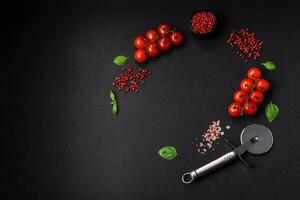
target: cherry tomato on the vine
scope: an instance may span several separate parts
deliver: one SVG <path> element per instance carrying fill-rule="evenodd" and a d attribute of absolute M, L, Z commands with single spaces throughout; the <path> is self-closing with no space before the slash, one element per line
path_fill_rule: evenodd
<path fill-rule="evenodd" d="M 254 86 L 254 81 L 252 79 L 246 78 L 247 79 L 243 79 L 240 84 L 240 87 L 241 89 L 247 91 L 245 92 L 250 92 Z"/>
<path fill-rule="evenodd" d="M 171 42 L 170 42 L 169 38 L 163 37 L 159 39 L 158 42 L 158 46 L 160 50 L 165 51 L 169 50 L 171 46 Z"/>
<path fill-rule="evenodd" d="M 158 44 L 152 43 L 150 44 L 146 47 L 146 52 L 147 52 L 149 56 L 153 57 L 157 56 L 159 52 L 159 49 L 157 45 Z"/>
<path fill-rule="evenodd" d="M 134 40 L 134 43 L 135 47 L 139 49 L 142 48 L 147 44 L 147 40 L 142 36 L 136 36 Z"/>
<path fill-rule="evenodd" d="M 259 90 L 256 89 L 251 93 L 250 100 L 251 101 L 259 105 L 260 104 L 263 102 L 264 98 L 264 94 Z"/>
<path fill-rule="evenodd" d="M 253 102 L 250 101 L 246 103 L 243 111 L 246 115 L 250 115 L 248 116 L 256 114 L 257 110 L 257 105 Z"/>
<path fill-rule="evenodd" d="M 237 90 L 234 94 L 234 101 L 243 105 L 244 104 L 246 103 L 248 97 L 248 93 L 244 90 Z"/>
<path fill-rule="evenodd" d="M 137 49 L 135 52 L 134 57 L 137 62 L 141 63 L 145 62 L 148 58 L 148 55 L 144 49 Z"/>
<path fill-rule="evenodd" d="M 149 29 L 151 30 L 148 30 L 146 34 L 146 38 L 148 41 L 152 41 L 156 39 L 158 36 L 157 32 L 153 29 Z"/>
<path fill-rule="evenodd" d="M 170 39 L 172 44 L 175 45 L 179 45 L 181 44 L 183 40 L 183 36 L 181 32 L 176 31 L 172 33 L 171 32 Z"/>
<path fill-rule="evenodd" d="M 157 32 L 162 35 L 166 34 L 167 33 L 171 30 L 170 26 L 167 24 L 163 24 L 165 23 L 161 24 L 160 24 L 157 29 Z"/>
<path fill-rule="evenodd" d="M 236 102 L 232 103 L 231 103 L 228 108 L 228 114 L 232 117 L 239 117 L 241 114 L 242 109 L 242 105 Z"/>
<path fill-rule="evenodd" d="M 256 86 L 257 89 L 264 93 L 268 91 L 270 87 L 270 86 L 269 82 L 265 79 L 261 79 L 257 81 Z"/>
<path fill-rule="evenodd" d="M 255 80 L 257 80 L 261 78 L 262 74 L 260 69 L 256 67 L 253 67 L 249 69 L 247 74 L 248 78 Z"/>

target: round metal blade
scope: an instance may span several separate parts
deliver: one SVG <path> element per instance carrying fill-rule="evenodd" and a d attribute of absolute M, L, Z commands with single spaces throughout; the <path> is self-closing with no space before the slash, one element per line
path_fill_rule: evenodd
<path fill-rule="evenodd" d="M 273 144 L 273 137 L 271 131 L 266 127 L 260 124 L 252 124 L 243 129 L 240 136 L 241 144 L 243 144 L 251 139 L 251 138 L 258 137 L 258 141 L 255 142 L 247 151 L 253 154 L 262 154 L 268 152 L 271 148 Z"/>

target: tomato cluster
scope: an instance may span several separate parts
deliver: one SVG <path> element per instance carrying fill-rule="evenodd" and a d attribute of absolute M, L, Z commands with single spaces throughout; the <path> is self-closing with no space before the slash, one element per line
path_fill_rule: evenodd
<path fill-rule="evenodd" d="M 261 104 L 263 102 L 264 98 L 264 93 L 268 91 L 270 87 L 269 83 L 266 79 L 262 79 L 262 74 L 260 69 L 256 67 L 251 67 L 248 71 L 247 75 L 248 77 L 242 80 L 240 84 L 240 89 L 235 92 L 233 96 L 233 98 L 235 102 L 230 104 L 228 108 L 228 112 L 230 116 L 234 117 L 238 117 L 244 114 L 249 115 L 254 115 L 257 111 L 257 105 Z"/>
<path fill-rule="evenodd" d="M 134 41 L 134 45 L 137 49 L 134 54 L 134 57 L 137 62 L 142 63 L 148 60 L 149 56 L 152 57 L 156 57 L 159 53 L 161 51 L 165 51 L 169 50 L 172 44 L 175 45 L 179 45 L 181 44 L 183 40 L 183 36 L 181 32 L 175 30 L 175 28 L 171 29 L 170 25 L 166 24 L 160 24 L 157 29 L 157 30 L 152 29 L 148 30 L 145 36 L 145 37 L 140 35 L 135 37 Z"/>

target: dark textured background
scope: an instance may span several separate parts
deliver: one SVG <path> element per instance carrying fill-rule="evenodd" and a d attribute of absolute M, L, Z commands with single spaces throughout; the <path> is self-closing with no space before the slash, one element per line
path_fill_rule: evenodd
<path fill-rule="evenodd" d="M 189 1 L 104 2 L 89 1 L 50 1 L 42 3 L 34 2 L 18 3 L 1 6 L 2 35 L 1 40 L 1 84 L 4 115 L 5 119 L 1 134 L 4 145 L 4 160 L 1 167 L 2 194 L 7 193 L 10 199 L 71 199 L 99 199 L 103 200 L 126 199 L 271 199 L 299 199 L 300 151 L 299 114 L 300 22 L 299 3 L 295 1 Z M 153 73 L 137 95 L 128 95 L 128 101 L 118 92 L 120 111 L 117 116 L 112 115 L 108 94 L 113 78 L 121 71 L 111 63 L 116 54 L 132 55 L 134 51 L 132 40 L 136 35 L 145 33 L 149 28 L 155 27 L 162 22 L 171 23 L 185 34 L 185 44 L 146 63 Z M 239 135 L 242 128 L 251 123 L 260 123 L 270 127 L 274 136 L 274 145 L 270 152 L 262 156 L 247 155 L 246 159 L 255 167 L 250 169 L 237 162 L 189 186 L 182 184 L 180 178 L 183 173 L 204 164 L 230 149 L 223 141 L 204 157 L 196 152 L 191 143 L 195 137 L 200 137 L 211 121 L 221 119 L 223 126 L 229 124 L 232 128 L 224 134 L 226 138 L 239 145 Z M 281 108 L 279 116 L 272 124 L 268 123 L 263 113 L 264 105 L 260 107 L 257 116 L 231 120 L 226 111 L 234 93 L 249 67 L 270 59 L 279 66 L 274 74 L 263 70 L 265 77 L 271 82 L 272 90 L 266 96 L 266 102 L 273 101 Z M 245 64 L 225 42 L 232 29 L 238 29 L 246 26 L 265 42 L 261 60 Z M 189 32 L 188 17 L 193 11 L 200 8 L 213 9 L 219 18 L 219 31 L 211 38 L 202 42 Z M 178 151 L 178 157 L 172 161 L 162 160 L 156 153 L 159 148 L 166 145 L 174 145 Z"/>

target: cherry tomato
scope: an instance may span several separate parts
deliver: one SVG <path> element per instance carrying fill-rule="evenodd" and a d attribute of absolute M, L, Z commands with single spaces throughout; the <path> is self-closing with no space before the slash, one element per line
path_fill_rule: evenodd
<path fill-rule="evenodd" d="M 147 40 L 142 36 L 136 36 L 134 40 L 134 46 L 139 49 L 144 47 L 147 43 Z"/>
<path fill-rule="evenodd" d="M 148 55 L 144 49 L 137 49 L 135 52 L 134 57 L 137 62 L 141 63 L 145 62 L 148 58 Z"/>
<path fill-rule="evenodd" d="M 234 94 L 234 101 L 243 105 L 244 104 L 245 104 L 248 97 L 248 93 L 244 90 L 237 90 Z"/>
<path fill-rule="evenodd" d="M 250 101 L 251 101 L 259 105 L 260 104 L 262 103 L 264 99 L 264 95 L 261 91 L 256 89 L 257 90 L 254 90 L 250 96 Z"/>
<path fill-rule="evenodd" d="M 231 103 L 228 108 L 228 114 L 232 117 L 239 117 L 241 114 L 242 109 L 242 105 L 236 102 L 232 103 Z"/>
<path fill-rule="evenodd" d="M 257 111 L 257 105 L 253 102 L 249 101 L 249 102 L 245 104 L 244 112 L 245 114 L 251 116 L 249 115 L 254 115 Z"/>
<path fill-rule="evenodd" d="M 183 36 L 181 32 L 176 31 L 172 33 L 171 32 L 170 39 L 171 43 L 174 45 L 179 45 L 181 44 L 183 40 Z"/>
<path fill-rule="evenodd" d="M 158 42 L 158 46 L 160 50 L 165 51 L 170 49 L 171 45 L 171 43 L 169 39 L 165 37 L 163 37 L 159 39 Z"/>
<path fill-rule="evenodd" d="M 240 87 L 241 89 L 247 91 L 245 92 L 250 92 L 254 86 L 254 81 L 252 79 L 246 78 L 247 79 L 243 79 L 240 84 Z"/>
<path fill-rule="evenodd" d="M 148 41 L 152 41 L 155 40 L 158 36 L 157 32 L 153 29 L 152 29 L 148 30 L 148 32 L 146 34 L 146 38 Z"/>
<path fill-rule="evenodd" d="M 157 45 L 158 44 L 153 43 L 149 44 L 146 48 L 146 50 L 149 56 L 153 57 L 157 56 L 159 52 L 159 49 Z"/>
<path fill-rule="evenodd" d="M 256 67 L 253 67 L 249 69 L 247 75 L 249 76 L 247 77 L 253 80 L 257 80 L 261 78 L 262 74 L 260 69 Z"/>
<path fill-rule="evenodd" d="M 160 24 L 157 29 L 157 32 L 162 35 L 163 35 L 170 31 L 171 29 L 169 25 L 167 24 Z"/>
<path fill-rule="evenodd" d="M 264 93 L 268 91 L 270 87 L 270 86 L 269 82 L 265 79 L 261 79 L 257 81 L 256 85 L 257 89 Z"/>

